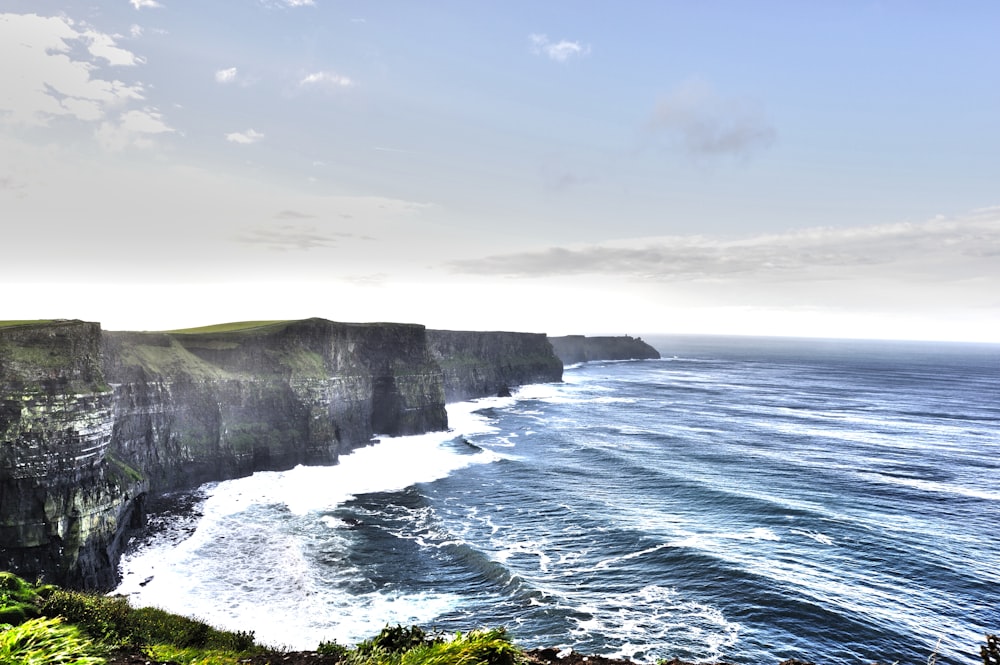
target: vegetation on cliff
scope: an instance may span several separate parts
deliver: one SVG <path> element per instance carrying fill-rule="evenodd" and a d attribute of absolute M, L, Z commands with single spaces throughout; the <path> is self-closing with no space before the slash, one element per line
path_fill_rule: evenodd
<path fill-rule="evenodd" d="M 330 464 L 354 448 L 368 445 L 376 434 L 402 435 L 447 429 L 442 373 L 427 349 L 424 327 L 410 324 L 354 324 L 310 319 L 298 321 L 260 321 L 232 323 L 173 332 L 105 332 L 99 324 L 73 320 L 3 322 L 0 326 L 0 534 L 0 566 L 32 578 L 37 576 L 69 586 L 109 589 L 114 585 L 116 562 L 129 529 L 141 521 L 145 496 L 268 470 L 284 470 L 299 464 Z"/>
<path fill-rule="evenodd" d="M 191 328 L 170 330 L 165 332 L 176 334 L 195 334 L 225 332 L 241 331 L 250 329 L 267 327 L 290 322 L 286 320 L 267 320 L 265 321 L 252 321 L 232 322 Z"/>
<path fill-rule="evenodd" d="M 387 626 L 376 636 L 350 648 L 333 642 L 322 642 L 314 652 L 290 652 L 256 643 L 252 632 L 223 631 L 200 621 L 152 608 L 132 608 L 124 597 L 65 590 L 53 585 L 31 584 L 9 572 L 0 572 L 0 664 L 5 665 L 212 665 L 498 665 L 628 665 L 628 661 L 541 649 L 526 651 L 514 645 L 504 628 L 475 630 L 450 636 L 427 632 L 416 626 Z M 979 654 L 984 665 L 1000 665 L 1000 639 L 988 634 Z M 658 661 L 657 665 L 688 665 L 676 659 Z M 802 661 L 788 660 L 778 665 L 813 665 Z M 933 653 L 927 662 L 934 663 L 937 659 Z"/>
<path fill-rule="evenodd" d="M 504 629 L 476 630 L 447 639 L 442 634 L 428 634 L 418 627 L 387 627 L 377 636 L 350 648 L 331 642 L 322 643 L 316 651 L 294 654 L 255 643 L 253 633 L 222 631 L 199 621 L 152 608 L 132 608 L 124 597 L 69 591 L 50 585 L 33 585 L 10 573 L 0 573 L 0 662 L 4 665 L 112 665 L 122 663 L 175 663 L 179 665 L 221 665 L 310 662 L 319 665 L 341 663 L 353 665 L 515 665 L 525 660 L 523 652 L 512 644 Z"/>

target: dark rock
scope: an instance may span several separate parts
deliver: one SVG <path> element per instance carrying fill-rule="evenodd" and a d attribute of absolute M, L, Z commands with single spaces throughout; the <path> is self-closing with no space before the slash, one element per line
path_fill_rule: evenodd
<path fill-rule="evenodd" d="M 282 470 L 298 464 L 334 464 L 340 454 L 371 443 L 375 434 L 400 435 L 447 429 L 441 371 L 429 354 L 423 326 L 395 324 L 341 324 L 316 318 L 232 332 L 187 334 L 106 333 L 105 369 L 116 393 L 115 448 L 122 458 L 148 475 L 153 491 L 161 491 L 250 474 L 260 470 Z"/>
<path fill-rule="evenodd" d="M 562 380 L 562 364 L 553 352 L 552 346 L 544 334 L 528 333 L 427 330 L 429 351 L 442 369 L 446 402 L 453 402 L 498 395 L 505 389 L 508 395 L 511 387 L 535 383 L 558 382 Z"/>
<path fill-rule="evenodd" d="M 148 487 L 142 476 L 123 467 L 111 454 L 115 395 L 105 382 L 100 364 L 101 329 L 97 324 L 74 321 L 57 321 L 41 324 L 0 328 L 0 404 L 5 415 L 0 424 L 0 569 L 8 569 L 30 578 L 41 577 L 67 585 L 106 588 L 115 582 L 115 566 L 123 544 L 124 532 L 141 517 L 143 501 Z"/>
<path fill-rule="evenodd" d="M 561 379 L 562 366 L 543 334 L 426 331 L 424 326 L 386 323 L 348 324 L 309 319 L 217 332 L 161 333 L 103 332 L 98 324 L 71 320 L 0 327 L 0 568 L 72 587 L 107 589 L 115 585 L 117 563 L 129 533 L 143 522 L 146 497 L 266 470 L 284 470 L 298 464 L 332 464 L 342 454 L 377 441 L 376 434 L 402 435 L 447 429 L 446 401 L 508 393 L 511 386 Z"/>
<path fill-rule="evenodd" d="M 635 338 L 628 336 L 590 337 L 579 335 L 557 337 L 550 337 L 549 340 L 556 354 L 564 365 L 601 360 L 617 360 L 660 359 L 660 354 L 654 348 L 640 338 Z"/>

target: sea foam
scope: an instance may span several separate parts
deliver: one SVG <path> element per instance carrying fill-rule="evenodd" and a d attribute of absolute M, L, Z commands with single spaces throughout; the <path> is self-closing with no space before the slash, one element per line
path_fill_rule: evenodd
<path fill-rule="evenodd" d="M 127 595 L 133 606 L 153 606 L 202 619 L 228 630 L 253 630 L 260 642 L 299 649 L 313 648 L 323 639 L 351 643 L 371 636 L 388 623 L 424 623 L 460 605 L 460 597 L 445 593 L 398 593 L 363 588 L 364 577 L 346 558 L 333 568 L 328 557 L 350 551 L 349 525 L 333 516 L 322 514 L 361 494 L 398 490 L 443 478 L 462 468 L 502 459 L 492 451 L 457 448 L 452 442 L 463 435 L 493 432 L 494 428 L 476 410 L 513 403 L 508 397 L 448 405 L 450 431 L 403 437 L 383 437 L 378 444 L 356 450 L 334 466 L 299 466 L 284 472 L 259 472 L 248 477 L 209 484 L 200 489 L 205 497 L 197 526 L 187 539 L 155 538 L 122 558 L 122 581 L 115 593 Z M 323 546 L 324 565 L 318 566 L 311 548 Z"/>

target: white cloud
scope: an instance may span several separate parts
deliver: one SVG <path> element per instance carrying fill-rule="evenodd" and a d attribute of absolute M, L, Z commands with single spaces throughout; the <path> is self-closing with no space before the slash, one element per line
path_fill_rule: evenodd
<path fill-rule="evenodd" d="M 300 80 L 299 86 L 322 86 L 333 89 L 353 87 L 356 83 L 348 77 L 329 71 L 318 71 L 307 75 Z"/>
<path fill-rule="evenodd" d="M 263 139 L 265 135 L 252 129 L 249 129 L 244 132 L 235 132 L 226 134 L 225 137 L 227 141 L 239 144 L 253 144 Z"/>
<path fill-rule="evenodd" d="M 137 10 L 145 8 L 161 8 L 163 5 L 155 0 L 130 0 L 131 5 Z"/>
<path fill-rule="evenodd" d="M 217 70 L 215 73 L 215 80 L 220 83 L 225 84 L 230 83 L 236 80 L 238 73 L 237 67 L 232 67 L 225 69 Z"/>
<path fill-rule="evenodd" d="M 239 235 L 234 239 L 240 243 L 252 245 L 259 245 L 273 251 L 288 251 L 292 250 L 305 251 L 337 246 L 342 240 L 356 237 L 349 233 L 324 231 L 310 225 L 282 224 L 267 228 L 259 228 Z M 286 219 L 294 219 L 297 217 L 282 217 Z"/>
<path fill-rule="evenodd" d="M 600 280 L 614 279 L 678 289 L 683 294 L 707 293 L 719 303 L 738 304 L 810 305 L 819 302 L 857 305 L 874 304 L 885 307 L 944 307 L 961 304 L 977 307 L 995 307 L 1000 289 L 1000 206 L 951 219 L 941 217 L 918 223 L 898 223 L 846 228 L 816 228 L 733 239 L 699 235 L 638 239 L 587 246 L 568 246 L 452 262 L 449 267 L 456 273 L 523 278 L 593 277 Z"/>
<path fill-rule="evenodd" d="M 101 70 L 106 67 L 132 67 L 144 63 L 141 58 L 116 44 L 115 37 L 76 23 L 66 17 L 45 17 L 34 15 L 0 14 L 0 61 L 18 63 L 18 67 L 0 68 L 0 123 L 15 126 L 48 127 L 56 118 L 96 124 L 95 135 L 102 146 L 116 151 L 128 146 L 140 147 L 152 145 L 149 137 L 173 131 L 156 108 L 145 104 L 140 108 L 135 107 L 146 100 L 142 83 L 127 83 L 113 77 L 101 78 Z"/>
<path fill-rule="evenodd" d="M 142 36 L 144 32 L 143 28 L 137 24 L 132 24 L 129 29 L 129 33 L 131 38 L 136 39 Z"/>
<path fill-rule="evenodd" d="M 316 6 L 315 0 L 260 0 L 260 3 L 267 8 L 295 8 L 311 6 Z"/>
<path fill-rule="evenodd" d="M 558 62 L 566 62 L 571 58 L 584 56 L 590 54 L 590 46 L 581 44 L 580 42 L 565 40 L 561 40 L 557 42 L 553 42 L 544 34 L 532 34 L 528 36 L 532 45 L 532 52 L 538 55 L 546 55 L 551 59 Z"/>
<path fill-rule="evenodd" d="M 96 58 L 100 58 L 106 61 L 109 65 L 132 66 L 145 62 L 133 53 L 116 45 L 112 36 L 92 30 L 87 30 L 80 35 L 83 40 L 89 42 L 88 49 L 89 53 Z"/>
<path fill-rule="evenodd" d="M 129 147 L 146 148 L 151 147 L 153 143 L 151 137 L 159 134 L 170 133 L 175 131 L 164 122 L 161 114 L 153 109 L 130 110 L 113 121 L 109 120 L 102 123 L 96 133 L 99 143 L 106 149 L 112 151 L 119 151 Z"/>

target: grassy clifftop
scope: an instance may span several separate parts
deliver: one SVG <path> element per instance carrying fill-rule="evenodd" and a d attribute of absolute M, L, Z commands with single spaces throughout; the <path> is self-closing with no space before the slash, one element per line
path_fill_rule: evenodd
<path fill-rule="evenodd" d="M 5 387 L 12 392 L 53 391 L 82 393 L 106 391 L 100 365 L 100 346 L 101 332 L 99 324 L 73 320 L 41 320 L 37 321 L 0 321 L 0 388 Z"/>
<path fill-rule="evenodd" d="M 52 323 L 55 320 L 0 320 L 0 328 L 23 326 L 34 326 Z"/>
<path fill-rule="evenodd" d="M 228 332 L 234 332 L 278 326 L 292 322 L 288 320 L 271 320 L 269 321 L 250 321 L 225 323 L 182 329 L 169 330 L 164 332 L 175 334 L 198 334 Z"/>

